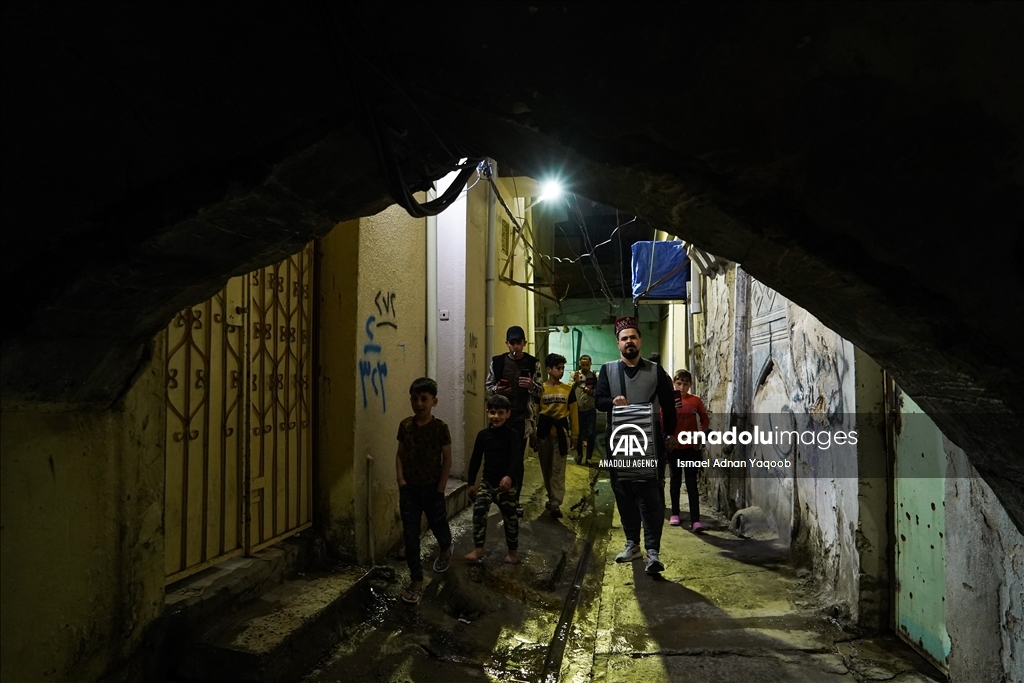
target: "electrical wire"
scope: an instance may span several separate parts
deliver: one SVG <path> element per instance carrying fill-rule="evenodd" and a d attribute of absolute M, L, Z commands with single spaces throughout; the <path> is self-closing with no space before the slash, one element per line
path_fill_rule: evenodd
<path fill-rule="evenodd" d="M 597 272 L 601 290 L 605 297 L 611 310 L 614 306 L 613 298 L 608 291 L 608 285 L 599 263 L 593 253 L 593 247 L 587 246 L 591 249 L 590 256 L 591 261 Z M 585 219 L 579 207 L 579 197 L 574 193 L 572 195 L 576 205 L 576 212 L 580 226 L 585 237 L 585 242 L 588 246 L 591 242 L 587 229 Z"/>
<path fill-rule="evenodd" d="M 502 195 L 488 170 L 489 166 L 486 161 L 479 165 L 477 183 L 481 176 L 490 183 L 497 199 L 509 217 L 514 229 L 530 252 L 538 257 L 554 262 L 572 265 L 581 261 L 585 258 L 589 258 L 598 274 L 600 290 L 604 297 L 610 314 L 614 315 L 622 306 L 608 291 L 609 286 L 595 254 L 597 249 L 610 243 L 618 235 L 620 262 L 622 253 L 622 239 L 620 229 L 637 221 L 639 217 L 635 216 L 629 220 L 616 226 L 605 241 L 594 245 L 586 227 L 585 218 L 579 208 L 579 197 L 573 194 L 576 205 L 574 213 L 573 206 L 566 197 L 567 207 L 577 220 L 588 252 L 577 256 L 569 241 L 569 237 L 561 227 L 558 228 L 566 239 L 569 251 L 573 254 L 573 258 L 564 258 L 542 253 L 536 249 L 527 237 L 523 226 Z M 587 275 L 585 268 L 581 268 L 581 273 L 589 289 L 592 298 L 597 299 L 597 292 Z M 623 293 L 622 300 L 626 300 L 625 291 L 625 280 L 620 277 Z M 513 187 L 518 197 L 518 191 L 513 175 Z M 616 220 L 618 223 L 618 210 L 616 210 Z"/>
<path fill-rule="evenodd" d="M 586 269 L 582 263 L 580 271 L 586 283 L 591 295 L 591 298 L 596 298 L 596 292 L 589 278 L 587 276 Z M 569 238 L 564 229 L 558 226 L 559 230 L 566 239 L 567 246 L 572 254 L 575 256 L 575 252 L 572 248 Z M 583 257 L 577 257 L 572 263 L 578 262 Z M 562 260 L 557 257 L 550 257 L 560 261 Z"/>
<path fill-rule="evenodd" d="M 577 213 L 584 238 L 585 244 L 589 250 L 590 259 L 597 273 L 602 292 L 611 305 L 612 298 L 607 290 L 608 285 L 599 262 L 594 254 L 593 243 L 590 237 L 582 211 L 579 207 L 579 198 L 574 194 L 573 197 L 576 203 Z"/>
<path fill-rule="evenodd" d="M 491 185 L 499 202 L 511 219 L 514 228 L 526 245 L 539 257 L 559 263 L 574 264 L 585 258 L 596 258 L 596 249 L 609 244 L 620 229 L 637 221 L 637 216 L 623 223 L 617 225 L 610 234 L 608 239 L 592 247 L 591 251 L 577 256 L 570 246 L 570 251 L 574 253 L 573 258 L 558 257 L 542 253 L 535 249 L 526 237 L 524 230 L 519 224 L 517 218 L 507 204 L 493 180 L 485 175 L 485 177 Z M 564 237 L 568 239 L 568 235 L 560 228 Z"/>
<path fill-rule="evenodd" d="M 620 229 L 638 220 L 636 216 L 630 220 L 616 226 L 610 234 L 608 239 L 591 247 L 591 251 L 577 256 L 574 254 L 573 258 L 558 257 L 545 254 L 538 254 L 539 256 L 559 263 L 574 264 L 586 257 L 596 257 L 596 249 L 610 243 L 612 239 Z M 563 234 L 568 240 L 568 235 L 560 228 Z"/>
<path fill-rule="evenodd" d="M 620 233 L 618 239 L 618 247 L 619 257 L 618 262 L 619 266 L 618 271 L 622 293 L 622 299 L 626 299 L 625 284 L 625 278 L 622 277 L 622 265 L 623 259 L 622 238 Z M 618 211 L 616 208 L 616 222 L 618 222 Z M 634 221 L 637 219 L 634 216 Z"/>

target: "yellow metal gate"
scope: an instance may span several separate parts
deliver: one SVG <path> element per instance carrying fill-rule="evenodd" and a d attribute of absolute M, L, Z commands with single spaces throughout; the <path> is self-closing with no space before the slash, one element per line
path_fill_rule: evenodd
<path fill-rule="evenodd" d="M 312 525 L 312 386 L 314 325 L 313 286 L 313 243 L 300 253 L 271 266 L 231 280 L 223 290 L 208 301 L 181 311 L 169 325 L 166 364 L 167 440 L 165 492 L 166 571 L 168 584 L 236 554 L 252 552 Z"/>

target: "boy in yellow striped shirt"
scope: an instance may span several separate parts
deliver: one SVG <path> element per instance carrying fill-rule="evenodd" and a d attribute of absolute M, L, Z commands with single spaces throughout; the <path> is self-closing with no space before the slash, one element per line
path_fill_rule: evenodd
<path fill-rule="evenodd" d="M 544 384 L 541 398 L 537 430 L 538 454 L 548 498 L 546 509 L 553 518 L 563 517 L 560 507 L 565 494 L 565 471 L 567 454 L 570 449 L 574 449 L 578 432 L 578 413 L 575 393 L 570 385 L 561 383 L 565 368 L 566 358 L 557 354 L 549 354 L 546 358 L 548 378 Z"/>

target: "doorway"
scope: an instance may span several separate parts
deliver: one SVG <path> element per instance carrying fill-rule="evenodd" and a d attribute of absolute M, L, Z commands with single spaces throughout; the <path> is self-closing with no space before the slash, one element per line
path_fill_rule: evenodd
<path fill-rule="evenodd" d="M 313 346 L 317 330 L 313 302 L 314 246 L 311 242 L 303 251 L 270 266 L 231 279 L 221 291 L 207 301 L 180 311 L 167 328 L 166 380 L 165 549 L 167 583 L 171 583 L 235 555 L 249 554 L 311 526 L 313 506 Z"/>

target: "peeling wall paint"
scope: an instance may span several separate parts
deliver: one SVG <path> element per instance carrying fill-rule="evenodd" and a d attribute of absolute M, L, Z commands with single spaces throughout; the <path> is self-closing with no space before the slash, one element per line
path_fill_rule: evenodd
<path fill-rule="evenodd" d="M 810 568 L 821 590 L 822 606 L 836 616 L 872 628 L 883 628 L 890 617 L 888 556 L 888 482 L 883 476 L 886 460 L 883 373 L 876 363 L 800 307 L 753 280 L 751 297 L 749 354 L 750 408 L 755 415 L 786 415 L 791 428 L 801 430 L 827 424 L 836 429 L 858 429 L 858 446 L 808 447 L 757 446 L 752 455 L 787 455 L 794 467 L 762 477 L 735 476 L 720 470 L 705 470 L 701 481 L 703 493 L 729 514 L 738 506 L 760 506 L 782 541 L 789 544 L 795 565 Z M 958 447 L 944 440 L 949 468 L 945 485 L 946 553 L 946 628 L 952 641 L 949 663 L 951 680 L 1024 681 L 1024 540 L 998 500 Z M 696 392 L 706 400 L 714 424 L 728 424 L 728 382 L 734 374 L 730 268 L 726 276 L 704 281 L 703 313 L 695 317 Z M 726 455 L 726 446 L 709 446 L 709 456 Z"/>
<path fill-rule="evenodd" d="M 861 627 L 878 630 L 888 627 L 891 608 L 889 558 L 889 482 L 884 474 L 887 470 L 886 431 L 884 387 L 885 376 L 880 366 L 863 351 L 854 347 L 856 427 L 858 435 L 857 462 L 857 511 L 854 539 L 859 561 L 856 580 L 859 587 L 859 596 L 853 616 Z"/>
<path fill-rule="evenodd" d="M 702 288 L 701 313 L 694 316 L 695 345 L 692 372 L 694 376 L 693 392 L 701 397 L 707 409 L 713 430 L 728 428 L 731 406 L 728 405 L 728 387 L 731 380 L 734 342 L 734 319 L 733 290 L 735 279 L 734 266 L 730 266 L 725 273 L 712 278 L 704 278 Z M 745 481 L 738 478 L 734 480 L 713 469 L 705 472 L 700 481 L 701 492 L 730 517 L 736 510 L 747 506 Z M 723 447 L 710 446 L 707 452 L 712 457 L 725 455 Z"/>
<path fill-rule="evenodd" d="M 713 428 L 727 428 L 737 413 L 750 413 L 752 422 L 746 428 L 814 430 L 828 426 L 832 429 L 856 429 L 856 391 L 853 346 L 796 305 L 756 280 L 751 279 L 749 302 L 749 335 L 747 352 L 734 356 L 735 265 L 729 267 L 725 275 L 704 281 L 703 314 L 697 316 L 695 352 L 699 392 L 708 404 Z M 789 545 L 795 562 L 811 569 L 829 596 L 833 614 L 857 621 L 862 587 L 858 543 L 866 544 L 859 526 L 859 484 L 844 464 L 859 457 L 856 446 L 832 444 L 827 450 L 815 445 L 753 445 L 747 457 L 790 458 L 794 465 L 751 476 L 734 470 L 708 469 L 702 479 L 702 491 L 729 515 L 746 506 L 760 506 L 782 542 Z M 749 385 L 730 394 L 729 383 L 737 376 L 747 376 Z M 709 447 L 709 455 L 732 456 L 730 446 Z M 734 357 L 746 359 L 749 365 L 744 374 L 734 372 Z M 881 395 L 881 377 L 876 365 L 871 364 L 876 394 Z M 873 442 L 876 457 L 884 457 L 880 440 Z M 884 533 L 884 528 L 872 524 L 871 533 Z M 878 537 L 867 545 L 878 547 Z"/>
<path fill-rule="evenodd" d="M 945 484 L 946 554 L 946 627 L 952 643 L 949 666 L 951 681 L 1024 681 L 1024 538 L 1014 525 L 988 485 L 978 474 L 959 447 L 944 438 L 943 445 L 947 455 L 947 478 Z"/>
<path fill-rule="evenodd" d="M 858 487 L 856 479 L 844 476 L 839 463 L 856 461 L 857 446 L 833 444 L 828 450 L 802 445 L 796 448 L 795 473 L 794 527 L 791 531 L 793 553 L 812 567 L 822 584 L 835 593 L 837 610 L 845 617 L 852 616 L 857 602 L 857 575 L 859 568 L 855 537 Z M 794 381 L 786 410 L 794 415 L 797 429 L 814 429 L 816 425 L 845 430 L 855 429 L 853 346 L 823 325 L 806 311 L 787 301 L 790 326 L 790 366 Z"/>
<path fill-rule="evenodd" d="M 713 413 L 721 414 L 727 411 L 726 401 L 731 372 L 733 333 L 733 305 L 732 296 L 735 270 L 731 267 L 726 273 L 712 279 L 704 279 L 702 313 L 697 315 L 695 354 L 698 359 L 695 392 L 700 394 L 706 405 Z"/>

